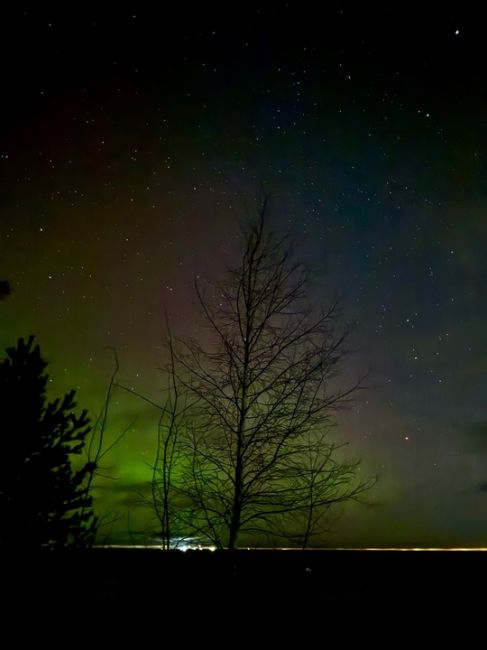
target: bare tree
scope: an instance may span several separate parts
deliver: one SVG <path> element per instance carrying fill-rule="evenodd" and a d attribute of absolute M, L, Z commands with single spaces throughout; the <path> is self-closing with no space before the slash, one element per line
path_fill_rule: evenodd
<path fill-rule="evenodd" d="M 265 216 L 268 203 L 264 201 L 257 220 L 249 227 L 241 260 L 237 267 L 229 270 L 224 280 L 211 288 L 211 295 L 196 282 L 195 287 L 208 331 L 204 345 L 195 340 L 183 341 L 176 355 L 179 385 L 192 396 L 190 426 L 186 426 L 184 438 L 186 460 L 180 490 L 186 498 L 186 520 L 196 534 L 207 537 L 220 548 L 235 549 L 241 534 L 269 533 L 284 534 L 282 522 L 302 519 L 301 541 L 305 546 L 321 527 L 324 514 L 332 504 L 356 498 L 372 485 L 372 481 L 356 479 L 357 464 L 337 461 L 336 448 L 327 438 L 334 414 L 360 386 L 360 381 L 344 390 L 336 389 L 334 379 L 345 350 L 344 346 L 348 331 L 337 331 L 338 303 L 333 301 L 326 309 L 318 311 L 310 307 L 306 292 L 308 277 L 302 266 L 291 262 L 286 239 L 276 239 L 266 231 Z"/>
<path fill-rule="evenodd" d="M 110 451 L 116 446 L 134 425 L 134 420 L 112 440 L 107 441 L 107 432 L 114 389 L 118 386 L 116 380 L 120 367 L 117 351 L 113 347 L 107 346 L 107 349 L 111 351 L 114 361 L 114 366 L 108 382 L 103 405 L 93 424 L 89 438 L 85 441 L 84 450 L 90 470 L 85 483 L 85 491 L 87 495 L 96 490 L 95 479 L 100 478 L 114 480 L 114 478 L 101 464 Z M 117 521 L 122 516 L 114 512 L 108 512 L 97 518 L 97 528 L 98 534 L 102 527 L 109 526 Z M 83 509 L 80 514 L 85 514 Z"/>
<path fill-rule="evenodd" d="M 299 543 L 303 549 L 309 546 L 312 541 L 330 532 L 331 507 L 350 500 L 356 499 L 365 491 L 372 487 L 375 482 L 373 478 L 356 481 L 356 475 L 360 468 L 360 462 L 356 460 L 346 461 L 337 458 L 340 448 L 345 447 L 328 441 L 328 430 L 318 435 L 315 431 L 308 431 L 301 442 L 296 444 L 296 456 L 292 463 L 290 476 L 298 508 L 289 510 L 277 524 L 275 534 Z"/>
<path fill-rule="evenodd" d="M 181 428 L 184 427 L 188 393 L 184 390 L 181 394 L 176 372 L 173 342 L 171 332 L 166 318 L 168 335 L 167 342 L 167 348 L 169 352 L 168 383 L 165 402 L 160 408 L 160 415 L 158 421 L 156 457 L 153 467 L 151 487 L 152 493 L 152 505 L 160 525 L 162 548 L 167 550 L 178 544 L 174 537 L 183 538 L 185 533 L 181 532 L 178 508 L 178 493 L 177 486 L 174 476 L 181 458 Z"/>
<path fill-rule="evenodd" d="M 164 398 L 160 405 L 132 388 L 116 383 L 116 386 L 144 401 L 159 410 L 157 425 L 157 436 L 155 460 L 150 466 L 152 471 L 151 484 L 151 495 L 149 499 L 144 495 L 140 495 L 140 503 L 153 509 L 157 522 L 157 532 L 164 550 L 175 548 L 187 538 L 186 530 L 190 529 L 184 507 L 184 496 L 181 492 L 175 477 L 181 464 L 181 459 L 184 452 L 183 432 L 188 426 L 187 418 L 189 393 L 179 383 L 176 369 L 173 339 L 166 314 L 166 326 L 167 332 L 166 347 L 169 359 L 167 365 L 163 369 L 167 378 L 167 384 L 163 390 Z"/>

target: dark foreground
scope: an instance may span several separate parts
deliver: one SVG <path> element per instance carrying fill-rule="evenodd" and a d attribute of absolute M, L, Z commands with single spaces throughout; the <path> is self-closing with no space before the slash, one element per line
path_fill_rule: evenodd
<path fill-rule="evenodd" d="M 208 619 L 225 613 L 230 619 L 241 615 L 265 618 L 275 612 L 304 619 L 320 617 L 364 615 L 370 618 L 388 616 L 415 617 L 438 613 L 442 616 L 484 617 L 487 576 L 487 552 L 385 551 L 262 551 L 212 552 L 208 551 L 166 552 L 149 549 L 91 549 L 87 550 L 42 551 L 36 554 L 1 554 L 3 600 L 14 613 L 44 612 L 51 617 L 83 610 L 89 620 L 94 616 L 107 618 L 116 613 L 117 618 L 143 614 L 150 621 L 155 613 L 166 620 L 174 616 L 202 614 Z"/>

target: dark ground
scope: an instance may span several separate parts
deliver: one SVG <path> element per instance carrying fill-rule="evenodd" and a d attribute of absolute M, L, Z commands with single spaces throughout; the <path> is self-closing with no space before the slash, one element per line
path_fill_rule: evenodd
<path fill-rule="evenodd" d="M 148 549 L 44 550 L 39 553 L 1 554 L 3 600 L 13 612 L 46 612 L 49 616 L 73 613 L 81 608 L 98 615 L 134 616 L 163 613 L 165 618 L 185 612 L 210 617 L 223 612 L 231 618 L 244 610 L 247 616 L 263 618 L 272 611 L 305 619 L 334 616 L 399 617 L 420 617 L 435 613 L 443 616 L 482 617 L 485 607 L 484 596 L 487 574 L 487 552 L 387 551 L 262 551 L 212 552 L 208 551 L 166 552 Z"/>

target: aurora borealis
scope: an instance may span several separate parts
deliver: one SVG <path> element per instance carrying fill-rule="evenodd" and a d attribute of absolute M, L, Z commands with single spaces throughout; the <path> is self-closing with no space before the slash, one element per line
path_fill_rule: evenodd
<path fill-rule="evenodd" d="M 343 292 L 344 320 L 358 321 L 342 376 L 345 381 L 369 371 L 367 391 L 361 392 L 351 410 L 341 414 L 333 435 L 349 444 L 350 455 L 362 457 L 362 471 L 379 477 L 368 506 L 347 506 L 326 543 L 333 546 L 487 546 L 487 359 L 486 94 L 481 16 L 463 6 L 438 14 L 416 4 L 357 8 L 351 3 L 333 2 L 322 12 L 297 3 L 267 6 L 181 8 L 53 9 L 20 6 L 2 13 L 2 118 L 0 148 L 0 279 L 9 279 L 14 293 L 0 304 L 2 350 L 21 336 L 35 334 L 49 365 L 53 396 L 77 387 L 79 405 L 97 414 L 112 367 L 107 345 L 118 349 L 121 382 L 157 400 L 164 384 L 162 346 L 165 305 L 177 333 L 199 336 L 193 275 L 212 278 L 238 251 L 238 224 L 254 211 L 260 191 L 269 192 L 273 228 L 297 237 L 296 257 L 310 267 L 316 304 Z M 156 412 L 149 406 L 120 391 L 115 396 L 109 422 L 110 436 L 128 427 L 122 442 L 107 456 L 95 505 L 107 522 L 99 537 L 111 541 L 146 540 L 151 513 L 139 501 L 147 491 L 155 445 Z"/>

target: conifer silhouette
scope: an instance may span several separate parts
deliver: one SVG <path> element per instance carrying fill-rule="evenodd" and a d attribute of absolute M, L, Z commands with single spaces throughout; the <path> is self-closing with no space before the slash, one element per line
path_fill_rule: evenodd
<path fill-rule="evenodd" d="M 74 389 L 61 398 L 48 403 L 46 396 L 48 375 L 44 373 L 47 363 L 41 356 L 40 349 L 32 335 L 26 343 L 21 337 L 15 347 L 7 348 L 7 358 L 0 362 L 0 429 L 2 436 L 2 445 L 0 453 L 0 546 L 20 546 L 37 547 L 43 545 L 89 544 L 93 539 L 97 523 L 91 508 L 91 498 L 86 488 L 86 480 L 96 467 L 92 462 L 74 471 L 71 462 L 72 457 L 80 453 L 90 429 L 87 411 L 77 415 L 72 411 L 76 406 Z"/>

